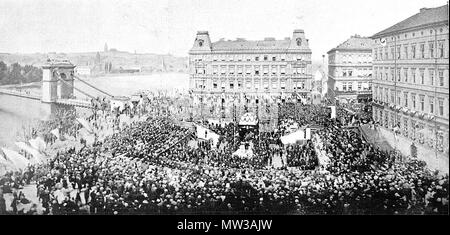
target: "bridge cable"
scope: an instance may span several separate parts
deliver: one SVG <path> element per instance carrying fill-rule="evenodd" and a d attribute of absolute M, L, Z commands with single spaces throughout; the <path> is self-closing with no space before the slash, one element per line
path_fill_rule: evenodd
<path fill-rule="evenodd" d="M 85 84 L 98 91 L 109 96 L 109 97 L 113 97 L 112 95 L 94 86 L 83 80 L 77 76 L 74 75 L 73 77 L 74 77 Z"/>
<path fill-rule="evenodd" d="M 56 78 L 61 81 L 67 85 L 78 91 L 83 94 L 93 99 L 94 99 L 96 98 L 88 94 L 77 88 L 73 85 L 72 85 L 66 81 L 62 79 L 59 77 Z"/>

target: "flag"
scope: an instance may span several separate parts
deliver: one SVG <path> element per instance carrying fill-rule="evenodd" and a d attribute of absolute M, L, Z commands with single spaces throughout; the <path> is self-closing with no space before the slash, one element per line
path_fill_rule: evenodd
<path fill-rule="evenodd" d="M 60 129 L 56 128 L 53 130 L 49 132 L 51 133 L 57 137 L 59 140 L 60 137 L 59 130 Z"/>

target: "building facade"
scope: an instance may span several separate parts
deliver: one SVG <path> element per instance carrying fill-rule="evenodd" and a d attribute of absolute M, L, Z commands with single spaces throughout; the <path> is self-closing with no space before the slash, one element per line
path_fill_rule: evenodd
<path fill-rule="evenodd" d="M 276 102 L 282 102 L 294 99 L 308 99 L 311 89 L 312 74 L 311 69 L 311 51 L 303 30 L 295 30 L 291 38 L 286 38 L 282 40 L 277 40 L 270 38 L 258 41 L 251 41 L 240 38 L 236 40 L 221 40 L 211 43 L 208 31 L 199 31 L 196 36 L 193 47 L 189 52 L 190 88 L 194 105 L 199 106 L 213 106 L 206 108 L 207 112 L 200 114 L 204 115 L 217 116 L 218 112 L 229 119 L 236 111 L 238 116 L 245 111 L 255 111 L 258 107 L 263 111 L 269 109 L 261 106 Z M 239 109 L 244 106 L 246 110 Z"/>
<path fill-rule="evenodd" d="M 328 84 L 328 96 L 332 99 L 336 99 L 340 102 L 347 103 L 354 101 L 367 101 L 371 99 L 372 91 L 372 48 L 373 40 L 369 38 L 356 35 L 332 49 L 328 53 L 328 69 L 329 75 Z"/>
<path fill-rule="evenodd" d="M 448 5 L 435 8 L 422 8 L 419 13 L 372 36 L 375 43 L 373 50 L 373 69 L 374 73 L 373 88 L 373 118 L 380 123 L 383 127 L 398 130 L 404 136 L 423 145 L 448 153 L 449 121 L 449 36 Z"/>

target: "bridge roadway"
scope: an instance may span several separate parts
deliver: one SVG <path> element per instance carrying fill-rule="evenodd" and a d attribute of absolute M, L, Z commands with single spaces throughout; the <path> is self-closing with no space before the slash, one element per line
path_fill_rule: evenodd
<path fill-rule="evenodd" d="M 65 105 L 80 107 L 85 108 L 93 108 L 91 102 L 86 100 L 70 99 L 57 99 L 54 103 Z M 37 95 L 33 94 L 27 93 L 24 91 L 17 91 L 8 89 L 0 88 L 0 94 L 3 94 L 15 96 L 25 98 L 37 100 L 41 100 L 41 97 Z"/>

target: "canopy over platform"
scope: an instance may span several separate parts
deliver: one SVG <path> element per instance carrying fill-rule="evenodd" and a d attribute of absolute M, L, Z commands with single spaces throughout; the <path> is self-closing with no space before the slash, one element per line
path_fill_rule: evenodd
<path fill-rule="evenodd" d="M 255 114 L 253 113 L 246 113 L 240 118 L 239 125 L 244 126 L 256 126 L 258 124 L 258 120 Z"/>

